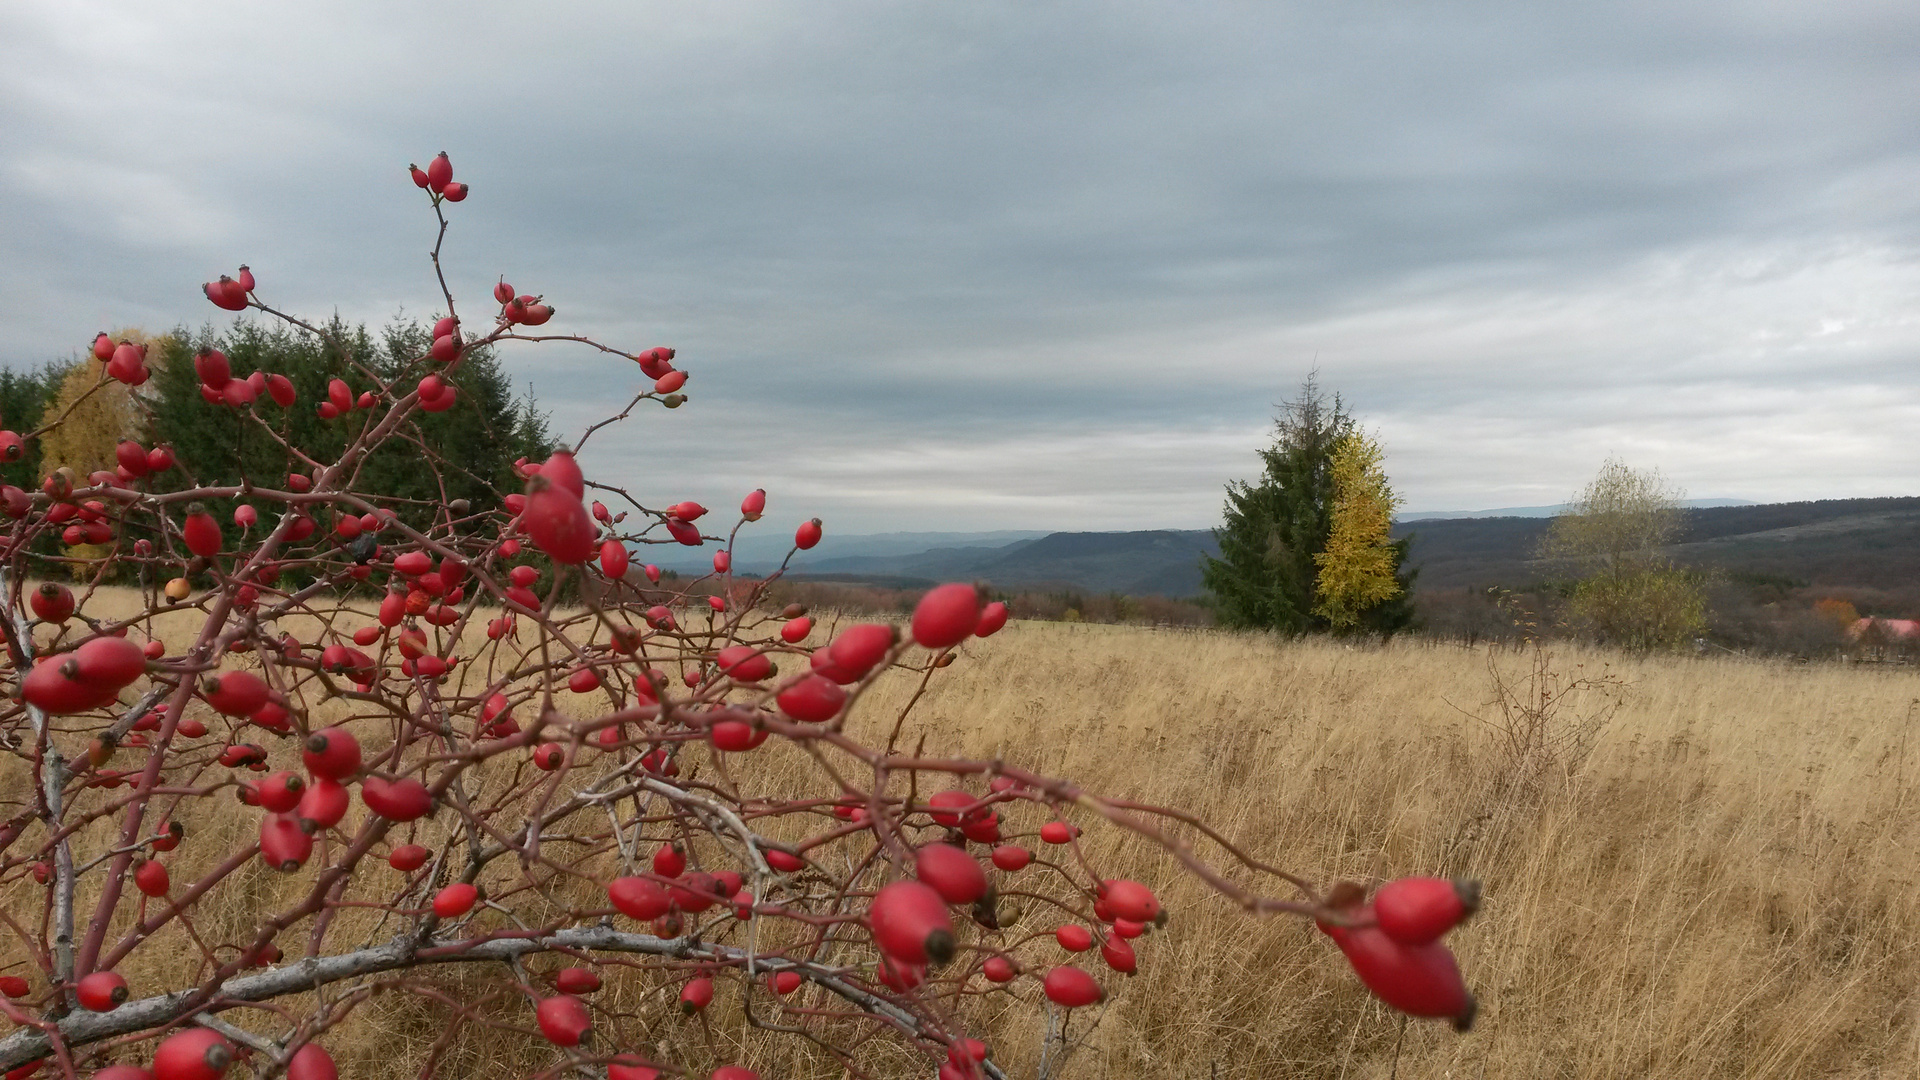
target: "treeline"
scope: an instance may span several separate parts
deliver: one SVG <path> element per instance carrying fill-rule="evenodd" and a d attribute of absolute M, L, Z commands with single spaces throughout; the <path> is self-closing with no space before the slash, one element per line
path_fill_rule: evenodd
<path fill-rule="evenodd" d="M 23 435 L 56 418 L 65 418 L 57 430 L 27 441 L 24 456 L 0 467 L 0 481 L 36 489 L 47 474 L 65 466 L 83 480 L 92 471 L 114 468 L 116 447 L 124 440 L 171 448 L 177 466 L 144 481 L 155 491 L 250 481 L 284 489 L 291 473 L 311 471 L 300 455 L 322 463 L 334 462 L 348 442 L 384 414 L 384 408 L 352 409 L 332 419 L 320 415 L 332 380 L 343 380 L 355 398 L 370 391 L 382 405 L 411 391 L 430 343 L 429 326 L 401 319 L 377 330 L 336 319 L 312 332 L 242 319 L 225 328 L 177 329 L 156 337 L 125 330 L 112 337 L 145 343 L 151 379 L 135 388 L 106 377 L 92 354 L 30 370 L 0 369 L 0 422 Z M 517 397 L 491 349 L 469 350 L 449 380 L 459 387 L 458 401 L 444 413 L 415 412 L 398 434 L 364 459 L 358 489 L 375 492 L 403 520 L 425 525 L 434 507 L 463 498 L 476 513 L 497 507 L 505 494 L 520 489 L 513 462 L 522 456 L 539 460 L 553 450 L 544 416 L 528 397 Z M 244 409 L 204 399 L 194 357 L 204 349 L 225 353 L 235 379 L 245 379 L 255 371 L 286 376 L 295 390 L 294 402 L 283 408 L 265 393 Z M 238 543 L 240 530 L 228 513 L 217 515 L 230 543 Z M 101 554 L 78 550 L 69 553 L 82 558 Z"/>
<path fill-rule="evenodd" d="M 993 591 L 993 599 L 1007 603 L 1011 618 L 1022 620 L 1193 626 L 1213 625 L 1214 615 L 1200 603 L 1156 596 L 1136 597 L 1116 593 L 1096 594 L 1067 590 Z M 776 609 L 796 602 L 814 610 L 892 616 L 908 616 L 925 592 L 925 587 L 895 589 L 857 583 L 778 580 L 769 588 L 768 605 Z"/>
<path fill-rule="evenodd" d="M 1920 609 L 1920 588 L 1889 590 L 1865 587 L 1813 586 L 1801 581 L 1747 573 L 1707 571 L 1701 576 L 1706 602 L 1703 651 L 1732 651 L 1749 655 L 1828 659 L 1857 653 L 1859 644 L 1846 631 L 1860 617 L 1903 618 Z M 1519 642 L 1532 637 L 1581 637 L 1567 607 L 1575 584 L 1568 581 L 1534 582 L 1518 590 L 1469 586 L 1423 590 L 1416 595 L 1417 631 L 1431 637 L 1468 642 Z"/>
<path fill-rule="evenodd" d="M 343 380 L 354 397 L 371 390 L 383 401 L 410 392 L 421 371 L 417 362 L 430 345 L 430 328 L 414 321 L 393 322 L 378 332 L 336 321 L 325 327 L 326 342 L 300 330 L 241 322 L 221 333 L 169 334 L 149 354 L 154 392 L 149 435 L 153 442 L 172 446 L 181 466 L 168 481 L 175 489 L 248 477 L 265 484 L 283 484 L 291 471 L 307 471 L 288 447 L 296 447 L 320 462 L 336 460 L 348 442 L 384 413 L 384 409 L 355 409 L 336 419 L 324 419 L 317 410 L 334 378 Z M 469 350 L 452 377 L 460 392 L 454 408 L 442 413 L 415 412 L 397 439 L 387 441 L 365 459 L 357 488 L 380 493 L 402 518 L 430 519 L 432 506 L 465 498 L 476 512 L 495 508 L 504 494 L 521 488 L 512 466 L 517 457 L 542 458 L 552 451 L 544 420 L 530 399 L 516 399 L 496 356 L 488 349 Z M 217 348 L 227 355 L 236 378 L 256 370 L 285 375 L 295 385 L 296 405 L 281 410 L 264 398 L 255 407 L 274 431 L 269 435 L 234 409 L 206 405 L 192 359 L 202 348 Z"/>
<path fill-rule="evenodd" d="M 66 362 L 50 361 L 36 369 L 22 370 L 0 367 L 0 428 L 26 434 L 41 423 L 71 373 L 81 367 L 81 361 L 75 360 Z M 24 489 L 37 487 L 42 476 L 40 440 L 26 441 L 24 455 L 15 461 L 0 463 L 0 481 Z"/>

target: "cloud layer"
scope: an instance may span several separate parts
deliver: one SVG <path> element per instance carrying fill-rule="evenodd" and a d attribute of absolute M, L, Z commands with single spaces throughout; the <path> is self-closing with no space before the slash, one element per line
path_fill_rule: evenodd
<path fill-rule="evenodd" d="M 18 365 L 70 354 L 102 326 L 198 324 L 213 317 L 196 284 L 245 260 L 279 304 L 373 321 L 433 311 L 430 216 L 401 168 L 446 148 L 475 195 L 453 210 L 454 290 L 478 312 L 497 275 L 556 303 L 563 327 L 633 348 L 672 342 L 693 374 L 691 406 L 594 436 L 588 465 L 638 491 L 723 505 L 764 484 L 779 514 L 823 516 L 842 530 L 1197 527 L 1216 519 L 1224 482 L 1251 472 L 1274 406 L 1312 369 L 1388 442 L 1390 470 L 1410 509 L 1469 508 L 1563 500 L 1611 453 L 1660 468 L 1693 495 L 1771 499 L 1913 493 L 1920 216 L 1920 11 L 1904 4 L 1447 4 L 738 4 L 695 14 L 676 4 L 435 5 L 74 2 L 18 10 L 0 56 L 0 357 Z M 636 373 L 587 351 L 527 349 L 508 361 L 572 438 Z"/>

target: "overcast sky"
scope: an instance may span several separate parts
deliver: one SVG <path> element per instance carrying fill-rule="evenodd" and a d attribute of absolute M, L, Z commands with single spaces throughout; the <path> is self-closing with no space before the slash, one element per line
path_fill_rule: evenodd
<path fill-rule="evenodd" d="M 102 327 L 199 325 L 219 316 L 197 286 L 245 261 L 278 307 L 372 321 L 435 312 L 429 208 L 404 171 L 445 148 L 473 195 L 455 207 L 447 254 L 457 298 L 483 319 L 498 275 L 558 306 L 551 329 L 590 334 L 630 350 L 671 343 L 692 375 L 686 409 L 647 412 L 589 443 L 588 470 L 666 503 L 688 497 L 722 507 L 765 485 L 775 521 L 822 515 L 831 531 L 1204 527 L 1218 521 L 1224 483 L 1253 474 L 1275 410 L 1312 368 L 1386 444 L 1390 474 L 1409 511 L 1550 503 L 1572 496 L 1609 454 L 1662 470 L 1691 496 L 1778 500 L 1920 493 L 1920 5 L 1905 2 L 1121 3 L 328 3 L 0 0 L 0 362 L 21 366 L 73 355 Z M 505 360 L 569 440 L 638 384 L 637 368 L 579 348 L 519 346 Z"/>

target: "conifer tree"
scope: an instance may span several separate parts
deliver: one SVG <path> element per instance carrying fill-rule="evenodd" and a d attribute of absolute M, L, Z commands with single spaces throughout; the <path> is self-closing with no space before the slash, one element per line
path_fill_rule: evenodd
<path fill-rule="evenodd" d="M 322 419 L 316 412 L 334 378 L 344 379 L 356 397 L 363 392 L 406 394 L 423 371 L 417 362 L 430 344 L 428 327 L 409 321 L 396 322 L 376 333 L 336 320 L 324 327 L 324 342 L 310 334 L 240 320 L 224 332 L 176 333 L 149 357 L 155 372 L 151 442 L 171 446 L 180 465 L 163 482 L 176 487 L 233 482 L 243 475 L 265 483 L 308 468 L 288 447 L 321 461 L 336 460 L 351 435 L 374 414 L 356 409 L 336 419 Z M 401 519 L 430 518 L 430 507 L 465 498 L 475 512 L 493 508 L 505 492 L 519 491 L 523 481 L 512 471 L 515 458 L 543 459 L 553 449 L 544 420 L 530 400 L 515 399 L 503 368 L 490 350 L 471 350 L 447 378 L 459 387 L 459 402 L 445 413 L 413 415 L 398 438 L 386 441 L 360 465 L 365 489 L 382 491 Z M 216 348 L 227 354 L 234 378 L 244 378 L 256 370 L 288 376 L 295 388 L 296 403 L 284 411 L 264 394 L 250 407 L 266 418 L 284 443 L 242 424 L 235 409 L 206 409 L 192 359 L 200 348 Z M 436 460 L 438 469 L 420 468 L 423 456 Z"/>
<path fill-rule="evenodd" d="M 1268 629 L 1290 634 L 1334 630 L 1334 622 L 1320 611 L 1318 555 L 1325 551 L 1333 530 L 1336 488 L 1332 464 L 1336 446 L 1355 429 L 1337 393 L 1330 402 L 1311 374 L 1296 397 L 1280 405 L 1271 446 L 1260 451 L 1264 472 L 1257 483 L 1238 481 L 1229 484 L 1223 526 L 1214 531 L 1222 556 L 1204 559 L 1203 582 L 1223 623 L 1235 627 Z M 1393 633 L 1412 622 L 1411 574 L 1400 571 L 1411 540 L 1405 539 L 1389 544 L 1397 594 L 1358 613 L 1346 630 Z"/>
<path fill-rule="evenodd" d="M 1396 574 L 1401 553 L 1390 536 L 1391 518 L 1400 501 L 1390 488 L 1382 464 L 1384 453 L 1377 439 L 1355 430 L 1337 441 L 1329 464 L 1335 493 L 1330 532 L 1325 548 L 1314 557 L 1318 569 L 1315 614 L 1327 618 L 1336 631 L 1352 630 L 1366 612 L 1400 595 L 1402 588 Z"/>
<path fill-rule="evenodd" d="M 24 435 L 38 427 L 69 373 L 77 365 L 77 361 L 50 361 L 38 369 L 16 370 L 12 368 L 0 368 L 0 427 Z M 15 462 L 0 464 L 0 482 L 27 489 L 37 488 L 43 478 L 40 439 L 28 439 L 24 456 Z"/>

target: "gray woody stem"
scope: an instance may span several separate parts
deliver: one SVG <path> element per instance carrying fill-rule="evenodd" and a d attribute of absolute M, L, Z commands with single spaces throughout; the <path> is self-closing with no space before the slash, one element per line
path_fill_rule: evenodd
<path fill-rule="evenodd" d="M 667 938 L 617 931 L 607 927 L 572 928 L 541 937 L 499 937 L 466 944 L 462 939 L 420 942 L 403 939 L 346 954 L 308 959 L 263 972 L 231 977 L 220 988 L 209 1008 L 219 1008 L 224 1002 L 261 1001 L 314 989 L 326 983 L 434 964 L 511 961 L 532 954 L 562 949 L 648 954 L 683 959 L 745 963 L 747 950 L 703 942 L 689 937 Z M 126 1003 L 106 1013 L 73 1012 L 53 1025 L 67 1045 L 76 1046 L 159 1028 L 177 1020 L 198 990 L 184 990 Z M 850 1003 L 913 1036 L 930 1035 L 918 1016 L 849 982 L 832 967 L 774 957 L 756 957 L 758 971 L 792 970 Z M 47 1032 L 27 1027 L 0 1040 L 0 1069 L 10 1069 L 45 1055 L 52 1049 Z M 1005 1080 L 1004 1074 L 990 1063 L 984 1065 L 990 1080 Z"/>

